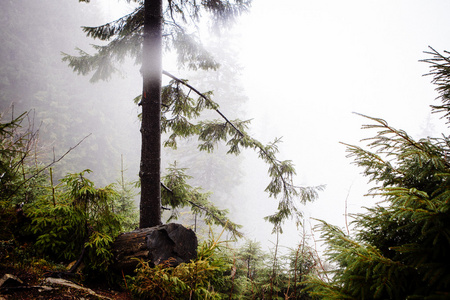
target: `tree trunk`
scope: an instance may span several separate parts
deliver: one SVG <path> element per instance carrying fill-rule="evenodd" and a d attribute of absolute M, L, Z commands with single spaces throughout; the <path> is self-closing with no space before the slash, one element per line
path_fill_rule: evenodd
<path fill-rule="evenodd" d="M 145 13 L 144 26 L 144 35 L 142 61 L 143 91 L 141 104 L 142 106 L 142 116 L 141 133 L 142 141 L 140 171 L 139 174 L 141 182 L 140 221 L 140 228 L 156 226 L 161 224 L 160 168 L 161 152 L 161 127 L 160 123 L 161 107 L 161 88 L 162 66 L 162 0 L 146 0 L 144 4 Z"/>

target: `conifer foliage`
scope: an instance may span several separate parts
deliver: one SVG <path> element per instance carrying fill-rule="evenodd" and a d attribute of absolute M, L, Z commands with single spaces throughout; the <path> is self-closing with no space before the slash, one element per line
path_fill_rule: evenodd
<path fill-rule="evenodd" d="M 32 221 L 28 230 L 36 237 L 35 245 L 41 252 L 54 258 L 70 260 L 76 259 L 79 255 L 87 250 L 87 255 L 93 263 L 92 267 L 106 269 L 112 257 L 109 247 L 113 241 L 113 237 L 117 236 L 122 229 L 121 223 L 123 215 L 116 207 L 116 202 L 119 196 L 112 185 L 104 188 L 96 188 L 93 182 L 86 178 L 86 174 L 90 172 L 89 169 L 77 174 L 70 174 L 61 180 L 61 184 L 58 189 L 51 187 L 52 193 L 45 194 L 40 197 L 32 204 L 28 214 Z"/>
<path fill-rule="evenodd" d="M 355 164 L 364 168 L 364 175 L 378 185 L 369 194 L 381 197 L 383 201 L 365 212 L 357 215 L 354 222 L 356 233 L 353 237 L 339 228 L 325 222 L 320 225 L 322 234 L 328 246 L 327 255 L 337 266 L 327 282 L 314 277 L 309 278 L 309 287 L 311 294 L 323 299 L 450 299 L 450 259 L 448 255 L 450 248 L 450 184 L 449 137 L 445 134 L 438 138 L 426 138 L 416 141 L 404 131 L 393 128 L 385 120 L 367 117 L 372 123 L 364 128 L 378 131 L 373 138 L 367 139 L 369 150 L 347 144 L 349 156 L 354 158 Z M 443 111 L 448 119 L 449 72 L 449 59 L 432 50 L 433 58 L 425 61 L 432 63 L 432 73 L 443 104 L 432 108 Z"/>

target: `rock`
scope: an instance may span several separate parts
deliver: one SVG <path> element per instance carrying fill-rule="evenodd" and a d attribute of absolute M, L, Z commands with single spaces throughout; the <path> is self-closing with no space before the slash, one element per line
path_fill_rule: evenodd
<path fill-rule="evenodd" d="M 17 277 L 13 275 L 9 274 L 5 274 L 0 280 L 0 288 L 8 288 L 21 286 L 23 285 L 23 281 Z"/>
<path fill-rule="evenodd" d="M 184 262 L 188 262 L 196 257 L 198 242 L 195 233 L 191 230 L 179 224 L 173 223 L 148 228 L 144 228 L 121 234 L 116 239 L 113 245 L 113 253 L 116 261 L 115 265 L 116 269 L 120 270 L 127 274 L 133 273 L 138 263 L 137 258 L 147 261 L 154 265 L 166 264 L 170 266 L 176 266 Z"/>

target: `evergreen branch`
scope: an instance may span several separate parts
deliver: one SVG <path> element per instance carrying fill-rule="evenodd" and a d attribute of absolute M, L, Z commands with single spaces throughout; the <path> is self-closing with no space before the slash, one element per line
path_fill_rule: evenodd
<path fill-rule="evenodd" d="M 194 92 L 213 106 L 215 111 L 242 136 L 244 136 L 244 134 L 218 109 L 218 105 L 215 103 L 208 97 L 196 89 L 196 88 L 189 84 L 184 80 L 182 80 L 176 77 L 168 72 L 164 70 L 163 69 L 163 74 L 184 85 Z"/>
<path fill-rule="evenodd" d="M 114 63 L 117 62 L 123 62 L 127 55 L 136 58 L 136 62 L 140 60 L 142 36 L 139 34 L 135 33 L 125 36 L 119 36 L 104 46 L 92 45 L 97 52 L 92 55 L 78 48 L 76 49 L 78 52 L 78 56 L 72 55 L 62 52 L 62 61 L 68 62 L 68 66 L 72 68 L 74 72 L 85 76 L 93 71 L 94 73 L 89 81 L 96 82 L 100 80 L 107 80 L 118 70 Z"/>
<path fill-rule="evenodd" d="M 175 16 L 174 12 L 181 14 L 181 18 L 183 22 L 186 22 L 185 13 L 184 15 L 184 10 L 179 6 L 172 0 L 168 0 L 168 8 L 166 11 L 165 15 L 167 14 L 167 10 L 170 17 L 171 21 L 172 20 L 171 24 L 174 26 L 178 27 L 179 29 L 183 30 L 183 29 L 178 23 Z M 194 17 L 198 18 L 198 9 L 197 11 L 194 15 Z"/>
<path fill-rule="evenodd" d="M 349 156 L 355 156 L 355 163 L 366 168 L 365 174 L 371 177 L 371 180 L 384 181 L 385 185 L 394 183 L 402 177 L 407 176 L 406 171 L 398 163 L 409 157 L 413 157 L 422 161 L 430 160 L 436 169 L 441 169 L 450 168 L 450 163 L 446 155 L 447 151 L 443 148 L 433 144 L 428 140 L 422 140 L 417 142 L 404 131 L 396 129 L 389 125 L 385 120 L 364 115 L 363 114 L 355 113 L 360 116 L 367 118 L 376 122 L 378 124 L 364 125 L 362 129 L 377 129 L 378 133 L 375 137 L 363 139 L 367 141 L 371 141 L 367 146 L 378 149 L 374 153 L 362 149 L 362 148 L 343 143 L 341 143 L 347 146 L 347 151 L 351 153 Z M 395 166 L 388 161 L 383 159 L 379 154 L 383 154 L 387 157 L 391 156 L 395 156 Z M 395 177 L 395 173 L 401 177 Z"/>
<path fill-rule="evenodd" d="M 440 95 L 436 98 L 440 98 L 442 105 L 431 105 L 433 112 L 440 112 L 444 113 L 444 117 L 448 119 L 446 123 L 450 123 L 450 56 L 450 52 L 444 51 L 445 56 L 441 54 L 433 48 L 429 46 L 430 51 L 425 51 L 424 53 L 432 56 L 432 58 L 421 60 L 421 62 L 425 62 L 430 64 L 431 71 L 423 76 L 433 76 L 432 83 L 437 85 L 435 90 L 439 92 Z"/>
<path fill-rule="evenodd" d="M 242 226 L 233 223 L 226 216 L 225 218 L 226 210 L 219 210 L 207 201 L 203 201 L 204 205 L 200 203 L 203 197 L 204 199 L 206 194 L 201 194 L 195 189 L 188 185 L 185 180 L 190 177 L 184 174 L 184 169 L 177 168 L 175 163 L 173 167 L 169 168 L 170 174 L 165 176 L 165 180 L 174 186 L 170 189 L 165 183 L 161 182 L 161 186 L 171 195 L 164 201 L 173 208 L 182 207 L 187 203 L 191 205 L 191 207 L 195 207 L 206 213 L 207 216 L 215 220 L 219 224 L 233 233 L 236 237 L 241 237 L 244 235 L 236 229 Z"/>
<path fill-rule="evenodd" d="M 106 41 L 110 39 L 114 36 L 125 36 L 134 32 L 139 29 L 143 26 L 143 22 L 144 10 L 143 6 L 139 6 L 132 12 L 116 20 L 97 27 L 91 27 L 83 26 L 82 28 L 88 37 L 92 37 L 94 39 L 98 39 Z"/>
<path fill-rule="evenodd" d="M 362 139 L 365 140 L 383 140 L 382 136 L 388 133 L 391 133 L 399 137 L 402 141 L 406 141 L 407 144 L 420 150 L 423 150 L 406 132 L 402 130 L 398 130 L 388 125 L 388 124 L 385 120 L 378 118 L 371 117 L 363 114 L 358 113 L 354 113 L 358 115 L 367 118 L 376 122 L 381 125 L 363 125 L 363 129 L 374 128 L 383 128 L 387 130 L 385 131 L 381 131 L 376 137 L 372 138 Z M 384 139 L 387 141 L 393 141 L 398 142 L 391 138 L 389 139 Z M 376 142 L 369 145 L 373 146 L 377 144 Z"/>
<path fill-rule="evenodd" d="M 449 266 L 446 262 L 450 239 L 450 232 L 448 228 L 450 195 L 449 137 L 444 135 L 439 139 L 429 138 L 416 141 L 402 130 L 398 130 L 390 126 L 383 120 L 365 116 L 376 123 L 362 128 L 378 130 L 376 136 L 365 140 L 370 140 L 369 147 L 375 150 L 368 151 L 356 146 L 346 145 L 356 164 L 365 167 L 364 173 L 383 185 L 375 195 L 383 197 L 382 203 L 370 208 L 364 213 L 357 214 L 353 223 L 358 230 L 354 239 L 339 228 L 321 221 L 322 237 L 327 245 L 326 255 L 337 265 L 331 281 L 325 282 L 316 277 L 311 277 L 306 283 L 311 295 L 321 296 L 325 299 L 379 299 L 448 298 Z M 424 61 L 431 64 L 432 71 L 427 75 L 434 75 L 433 83 L 437 84 L 441 100 L 445 104 L 434 109 L 438 108 L 445 113 L 445 117 L 450 118 L 450 52 L 445 51 L 444 56 L 430 47 L 433 57 Z"/>

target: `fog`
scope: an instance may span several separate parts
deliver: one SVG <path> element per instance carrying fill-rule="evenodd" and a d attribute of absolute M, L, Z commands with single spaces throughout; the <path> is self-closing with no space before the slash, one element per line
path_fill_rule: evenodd
<path fill-rule="evenodd" d="M 235 56 L 242 68 L 233 79 L 239 81 L 246 99 L 239 113 L 224 100 L 218 101 L 221 109 L 231 120 L 237 117 L 252 120 L 249 132 L 264 144 L 273 141 L 275 137 L 282 137 L 279 158 L 293 160 L 297 171 L 296 184 L 304 186 L 326 185 L 318 200 L 303 207 L 305 231 L 318 240 L 318 233 L 313 233 L 311 227 L 320 219 L 343 227 L 347 224 L 345 214 L 361 212 L 363 207 L 372 205 L 378 200 L 363 196 L 368 190 L 367 180 L 346 156 L 345 146 L 339 143 L 361 144 L 360 140 L 374 135 L 374 131 L 360 130 L 361 126 L 370 121 L 352 112 L 385 119 L 390 125 L 404 130 L 415 138 L 440 135 L 447 128 L 438 115 L 431 115 L 429 105 L 435 103 L 437 94 L 430 78 L 421 75 L 428 73 L 428 65 L 418 60 L 430 57 L 423 53 L 430 46 L 441 52 L 450 50 L 449 1 L 350 1 L 256 0 L 250 13 L 242 17 L 227 37 L 236 50 Z M 58 38 L 46 35 L 44 40 L 56 47 L 47 53 L 49 61 L 58 66 L 58 77 L 68 77 L 71 85 L 54 95 L 54 104 L 48 106 L 49 114 L 43 114 L 38 100 L 51 94 L 48 82 L 41 84 L 41 90 L 33 90 L 25 82 L 20 89 L 33 103 L 32 107 L 25 107 L 16 86 L 12 98 L 17 110 L 35 108 L 46 140 L 52 142 L 45 151 L 63 153 L 68 149 L 57 142 L 67 138 L 66 144 L 73 145 L 91 132 L 90 137 L 72 152 L 69 157 L 82 157 L 83 163 L 64 167 L 60 172 L 77 172 L 90 167 L 99 178 L 99 185 L 114 181 L 119 177 L 123 155 L 128 181 L 137 180 L 140 150 L 138 109 L 132 100 L 141 90 L 140 68 L 130 61 L 123 65 L 121 72 L 109 81 L 92 84 L 88 82 L 89 78 L 75 75 L 61 60 L 60 51 L 76 55 L 75 47 L 89 49 L 90 40 L 84 37 L 79 27 L 85 25 L 99 25 L 119 17 L 130 9 L 129 3 L 104 0 L 97 3 L 102 15 L 87 13 L 91 4 L 73 4 L 73 15 L 80 18 L 70 23 L 72 35 Z M 230 209 L 232 221 L 243 225 L 246 237 L 260 241 L 265 249 L 273 247 L 276 237 L 270 234 L 273 227 L 262 219 L 275 211 L 278 202 L 263 191 L 269 181 L 266 165 L 257 159 L 257 153 L 245 150 L 238 172 L 243 174 L 225 204 Z M 280 242 L 282 246 L 293 247 L 299 241 L 302 230 L 287 221 Z M 74 113 L 70 118 L 61 116 L 56 123 L 61 99 L 67 99 Z M 168 55 L 163 67 L 183 76 L 192 74 L 178 71 Z M 36 17 L 35 27 L 47 25 L 44 10 L 41 17 Z M 70 138 L 50 135 L 56 132 L 55 127 L 70 133 Z M 70 16 L 70 11 L 60 13 L 61 22 Z M 2 89 L 14 89 L 2 78 Z M 203 35 L 206 45 L 211 38 L 205 30 Z M 2 98 L 2 111 L 11 105 Z M 56 5 L 57 1 L 46 0 L 46 5 Z M 41 75 L 42 81 L 51 75 Z M 204 89 L 215 90 L 214 85 Z M 82 114 L 76 109 L 85 109 Z"/>
<path fill-rule="evenodd" d="M 346 223 L 345 212 L 349 214 L 363 211 L 362 206 L 372 206 L 378 199 L 364 196 L 368 190 L 367 179 L 360 174 L 362 170 L 351 164 L 352 160 L 346 157 L 345 148 L 340 142 L 361 145 L 360 140 L 376 135 L 374 131 L 361 130 L 361 126 L 371 122 L 352 112 L 385 119 L 390 125 L 406 131 L 415 138 L 438 136 L 448 129 L 438 115 L 431 115 L 429 105 L 437 103 L 437 94 L 430 82 L 431 77 L 422 76 L 429 71 L 427 64 L 419 61 L 430 56 L 423 53 L 430 46 L 441 52 L 450 48 L 448 12 L 450 8 L 449 1 L 288 1 L 284 0 L 275 2 L 261 0 L 254 3 L 251 13 L 243 18 L 237 29 L 241 35 L 241 60 L 245 67 L 243 82 L 249 99 L 247 112 L 253 118 L 252 127 L 253 134 L 265 142 L 282 135 L 281 158 L 293 160 L 297 168 L 297 183 L 306 186 L 326 184 L 326 189 L 315 203 L 307 205 L 304 209 L 305 226 L 318 223 L 310 218 L 322 219 L 330 223 L 344 227 Z M 253 159 L 246 162 L 246 184 L 249 197 L 252 201 L 245 202 L 249 211 L 256 207 L 259 215 L 267 214 L 274 208 L 263 195 L 264 167 L 252 168 Z M 296 226 L 286 224 L 280 244 L 292 247 L 298 240 Z M 250 222 L 250 232 L 260 240 L 264 240 L 268 225 L 256 218 Z"/>

